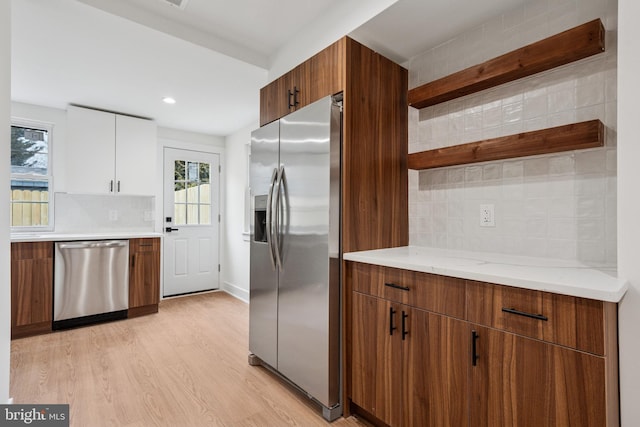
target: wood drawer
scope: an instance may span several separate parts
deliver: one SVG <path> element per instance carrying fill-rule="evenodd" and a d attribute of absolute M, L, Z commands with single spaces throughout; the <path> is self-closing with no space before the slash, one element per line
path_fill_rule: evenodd
<path fill-rule="evenodd" d="M 139 252 L 151 252 L 160 250 L 160 238 L 137 238 L 131 239 L 129 241 L 130 248 L 129 249 L 130 253 Z"/>
<path fill-rule="evenodd" d="M 612 303 L 539 291 L 518 288 L 472 281 L 466 281 L 466 317 L 468 321 L 502 330 L 600 355 L 605 355 L 605 329 L 613 327 L 617 324 L 616 305 Z"/>
<path fill-rule="evenodd" d="M 462 319 L 465 313 L 465 281 L 460 279 L 394 268 L 353 262 L 347 262 L 348 272 L 354 291 L 360 292 L 429 311 L 443 314 Z"/>

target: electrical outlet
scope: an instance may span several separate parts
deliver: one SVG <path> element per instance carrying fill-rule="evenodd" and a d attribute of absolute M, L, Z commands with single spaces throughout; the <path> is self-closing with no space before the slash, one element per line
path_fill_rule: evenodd
<path fill-rule="evenodd" d="M 494 206 L 493 204 L 480 204 L 480 227 L 495 227 L 495 223 Z"/>

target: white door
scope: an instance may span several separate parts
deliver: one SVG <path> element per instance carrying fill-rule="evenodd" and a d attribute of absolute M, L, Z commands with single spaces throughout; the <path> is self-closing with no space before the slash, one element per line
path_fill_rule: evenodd
<path fill-rule="evenodd" d="M 163 293 L 165 297 L 219 288 L 219 161 L 219 155 L 195 151 L 164 148 L 164 227 L 165 231 L 164 246 L 164 284 Z"/>

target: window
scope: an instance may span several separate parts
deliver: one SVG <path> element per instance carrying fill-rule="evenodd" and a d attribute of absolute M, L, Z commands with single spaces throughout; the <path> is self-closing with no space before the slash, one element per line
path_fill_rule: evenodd
<path fill-rule="evenodd" d="M 174 195 L 174 212 L 175 216 L 174 225 L 211 225 L 211 205 L 210 172 L 210 164 L 206 163 L 194 162 L 182 160 L 175 160 Z"/>
<path fill-rule="evenodd" d="M 13 120 L 11 128 L 11 170 L 10 223 L 13 230 L 48 229 L 52 228 L 51 211 L 51 164 L 50 160 L 51 134 L 52 127 L 46 124 Z"/>

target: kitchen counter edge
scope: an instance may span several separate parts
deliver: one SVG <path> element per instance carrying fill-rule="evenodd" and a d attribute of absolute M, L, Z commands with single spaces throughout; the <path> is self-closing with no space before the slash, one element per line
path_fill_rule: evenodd
<path fill-rule="evenodd" d="M 346 253 L 342 256 L 344 260 L 384 266 L 509 286 L 617 303 L 621 301 L 628 287 L 628 282 L 617 277 L 616 269 L 604 267 L 600 268 L 587 266 L 576 261 L 568 261 L 491 253 L 463 251 L 413 246 L 383 249 Z"/>
<path fill-rule="evenodd" d="M 163 237 L 163 233 L 157 232 L 131 232 L 124 231 L 120 232 L 96 233 L 43 233 L 37 234 L 21 233 L 11 234 L 10 239 L 11 243 L 22 242 L 65 241 L 94 240 L 128 239 L 139 238 L 152 238 Z"/>

